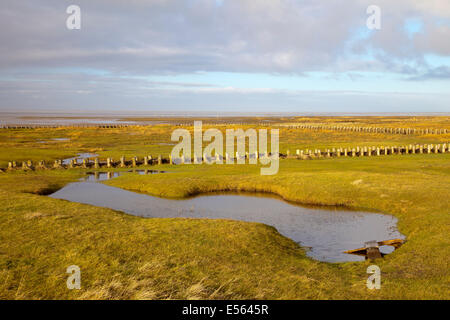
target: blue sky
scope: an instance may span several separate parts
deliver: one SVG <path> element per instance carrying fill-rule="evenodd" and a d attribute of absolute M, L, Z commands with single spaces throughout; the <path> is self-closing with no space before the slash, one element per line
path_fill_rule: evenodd
<path fill-rule="evenodd" d="M 349 1 L 277 0 L 184 0 L 121 1 L 117 0 L 77 1 L 81 9 L 81 30 L 68 30 L 65 23 L 68 16 L 65 9 L 75 1 L 40 0 L 29 2 L 5 0 L 0 16 L 0 111 L 27 111 L 52 110 L 60 112 L 87 111 L 123 111 L 294 112 L 450 112 L 450 2 L 446 0 L 420 0 L 377 1 L 381 11 L 381 30 L 369 30 L 366 25 L 367 15 L 366 10 L 372 1 L 360 0 Z"/>

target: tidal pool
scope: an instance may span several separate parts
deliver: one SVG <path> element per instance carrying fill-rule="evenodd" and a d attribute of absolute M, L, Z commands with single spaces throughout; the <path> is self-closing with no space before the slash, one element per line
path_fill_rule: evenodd
<path fill-rule="evenodd" d="M 56 142 L 70 141 L 70 138 L 53 138 L 49 141 L 37 141 L 37 143 L 43 144 L 53 142 L 57 141 Z"/>
<path fill-rule="evenodd" d="M 96 182 L 117 177 L 120 173 L 116 172 L 106 173 L 89 174 L 84 181 L 69 184 L 49 197 L 60 199 L 102 207 L 106 207 L 133 215 L 148 218 L 184 217 L 191 218 L 228 219 L 263 223 L 274 227 L 283 235 L 293 240 L 307 249 L 307 255 L 317 260 L 329 262 L 362 261 L 364 257 L 342 253 L 347 250 L 362 247 L 366 241 L 374 240 L 378 241 L 404 237 L 396 228 L 397 219 L 389 215 L 332 208 L 323 209 L 309 208 L 289 203 L 264 194 L 209 194 L 181 200 L 166 199 L 133 192 Z M 390 247 L 381 247 L 380 251 L 387 254 L 394 250 Z M 160 173 L 157 171 L 147 170 L 146 174 Z"/>
<path fill-rule="evenodd" d="M 165 171 L 134 169 L 136 170 L 132 170 L 120 172 L 111 172 L 113 171 L 105 172 L 88 172 L 87 176 L 83 178 L 79 179 L 82 181 L 87 182 L 96 182 L 108 180 L 118 177 L 123 173 L 136 173 L 140 175 L 155 174 L 161 173 L 165 173 Z"/>
<path fill-rule="evenodd" d="M 94 158 L 99 156 L 97 154 L 89 153 L 79 153 L 76 157 L 64 159 L 62 163 L 66 165 L 67 165 L 71 162 L 70 161 L 74 160 L 78 163 L 77 164 L 81 163 L 83 159 Z"/>

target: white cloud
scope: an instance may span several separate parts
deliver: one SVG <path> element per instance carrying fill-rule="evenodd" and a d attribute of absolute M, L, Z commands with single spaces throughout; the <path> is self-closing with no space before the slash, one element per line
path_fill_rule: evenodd
<path fill-rule="evenodd" d="M 8 31 L 1 34 L 0 67 L 4 68 L 17 66 L 80 67 L 98 67 L 113 71 L 127 71 L 136 73 L 213 71 L 270 72 L 300 73 L 306 71 L 331 70 L 344 60 L 357 58 L 363 61 L 365 49 L 375 48 L 386 53 L 386 58 L 392 63 L 397 59 L 420 59 L 425 53 L 450 54 L 450 42 L 442 39 L 448 39 L 450 26 L 449 1 L 445 0 L 438 1 L 400 0 L 396 1 L 378 0 L 382 13 L 382 29 L 367 38 L 358 40 L 349 49 L 348 44 L 359 30 L 365 26 L 367 0 L 348 1 L 234 0 L 224 1 L 220 6 L 213 0 L 191 1 L 113 1 L 99 0 L 94 2 L 85 0 L 78 1 L 82 11 L 82 30 L 69 32 L 63 22 L 66 17 L 64 1 L 36 1 L 24 3 L 11 0 L 5 0 L 6 9 L 0 13 L 0 28 Z M 417 16 L 425 22 L 425 32 L 410 40 L 402 28 L 405 21 L 412 16 Z M 437 17 L 448 23 L 435 24 Z"/>
<path fill-rule="evenodd" d="M 425 55 L 450 56 L 450 0 L 378 0 L 376 4 L 382 8 L 382 30 L 366 33 L 367 6 L 373 4 L 373 0 L 299 0 L 204 0 L 190 1 L 168 0 L 78 0 L 82 17 L 81 30 L 71 31 L 65 28 L 66 11 L 69 1 L 53 0 L 20 1 L 14 0 L 3 0 L 0 15 L 0 76 L 4 77 L 0 89 L 3 94 L 2 106 L 13 102 L 15 92 L 20 102 L 27 90 L 41 90 L 48 93 L 44 97 L 56 96 L 49 104 L 61 103 L 65 94 L 78 92 L 87 97 L 96 96 L 99 100 L 107 94 L 115 96 L 119 89 L 128 97 L 135 95 L 145 98 L 149 92 L 169 96 L 173 94 L 254 97 L 289 95 L 293 92 L 280 92 L 269 88 L 247 89 L 234 86 L 221 88 L 206 84 L 149 82 L 139 78 L 152 74 L 191 74 L 201 72 L 225 72 L 279 74 L 306 74 L 310 72 L 349 73 L 357 80 L 358 72 L 391 72 L 414 80 L 449 79 L 448 65 L 429 65 Z M 404 29 L 405 22 L 412 17 L 423 22 L 423 30 L 411 36 Z M 76 70 L 101 70 L 111 78 L 100 78 L 96 75 Z M 48 72 L 65 69 L 54 82 L 48 81 L 52 76 Z M 5 79 L 11 73 L 16 77 L 12 82 Z M 78 97 L 81 104 L 91 102 Z M 217 98 L 215 103 L 226 103 Z"/>

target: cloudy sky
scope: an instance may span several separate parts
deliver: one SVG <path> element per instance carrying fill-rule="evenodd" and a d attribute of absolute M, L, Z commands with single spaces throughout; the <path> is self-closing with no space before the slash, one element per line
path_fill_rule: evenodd
<path fill-rule="evenodd" d="M 0 8 L 0 111 L 27 111 L 53 110 L 61 112 L 111 110 L 116 111 L 301 112 L 450 112 L 450 0 L 183 0 L 1 0 Z M 81 8 L 81 30 L 68 30 L 66 8 L 73 3 Z M 377 5 L 381 10 L 381 30 L 369 30 L 365 24 L 369 16 L 366 11 L 369 5 Z"/>

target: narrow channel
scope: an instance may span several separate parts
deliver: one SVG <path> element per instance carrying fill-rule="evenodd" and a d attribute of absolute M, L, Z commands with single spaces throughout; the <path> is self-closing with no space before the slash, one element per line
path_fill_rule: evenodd
<path fill-rule="evenodd" d="M 172 218 L 176 217 L 193 218 L 228 219 L 263 223 L 274 227 L 283 235 L 293 240 L 306 248 L 308 256 L 321 261 L 332 262 L 363 261 L 364 257 L 342 253 L 344 251 L 361 247 L 366 241 L 405 238 L 396 228 L 397 219 L 390 215 L 374 213 L 336 209 L 316 209 L 299 206 L 271 197 L 255 194 L 221 194 L 205 195 L 187 199 L 179 200 L 166 199 L 133 192 L 103 184 L 98 182 L 119 176 L 118 172 L 112 173 L 91 173 L 82 181 L 69 184 L 49 197 L 109 208 L 133 215 L 148 218 Z M 136 170 L 136 174 L 154 174 L 160 172 L 149 170 Z M 384 246 L 379 249 L 386 254 L 393 252 L 393 247 Z"/>

